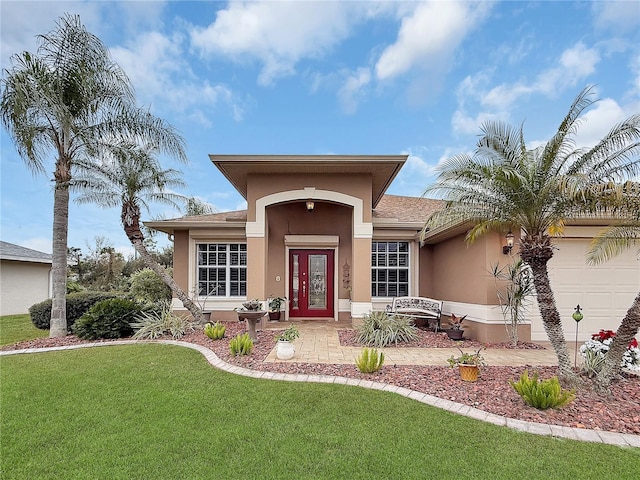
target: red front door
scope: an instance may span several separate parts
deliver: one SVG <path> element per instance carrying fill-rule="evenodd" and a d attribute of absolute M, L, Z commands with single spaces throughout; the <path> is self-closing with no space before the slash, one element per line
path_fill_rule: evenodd
<path fill-rule="evenodd" d="M 294 318 L 307 317 L 334 317 L 334 300 L 333 296 L 334 288 L 333 282 L 334 278 L 334 250 L 319 250 L 297 249 L 289 251 L 289 264 L 290 268 L 289 275 L 290 280 L 289 291 L 289 316 Z"/>

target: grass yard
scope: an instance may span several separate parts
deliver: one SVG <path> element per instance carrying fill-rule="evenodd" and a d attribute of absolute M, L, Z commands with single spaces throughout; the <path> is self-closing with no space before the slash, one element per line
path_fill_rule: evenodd
<path fill-rule="evenodd" d="M 18 315 L 0 316 L 0 346 L 16 343 L 18 342 L 35 338 L 46 337 L 49 335 L 49 331 L 37 329 L 33 324 L 28 314 L 24 314 L 22 315 Z"/>
<path fill-rule="evenodd" d="M 0 437 L 1 478 L 5 479 L 96 478 L 123 479 L 218 479 L 235 478 L 258 479 L 498 479 L 590 479 L 609 478 L 614 471 L 616 479 L 637 478 L 640 450 L 529 435 L 462 417 L 389 393 L 339 385 L 282 382 L 251 379 L 222 372 L 211 367 L 198 352 L 175 346 L 155 344 L 107 347 L 0 357 L 1 412 Z"/>

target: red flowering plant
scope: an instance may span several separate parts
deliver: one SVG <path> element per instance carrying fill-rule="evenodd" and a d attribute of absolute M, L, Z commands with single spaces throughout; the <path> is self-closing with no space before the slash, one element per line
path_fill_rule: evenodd
<path fill-rule="evenodd" d="M 598 372 L 601 367 L 607 352 L 609 351 L 610 345 L 616 335 L 614 331 L 601 329 L 598 333 L 592 335 L 590 340 L 584 343 L 580 348 L 580 352 L 585 361 L 583 367 L 589 374 Z M 623 356 L 620 366 L 629 370 L 640 371 L 640 351 L 637 340 L 633 338 Z"/>

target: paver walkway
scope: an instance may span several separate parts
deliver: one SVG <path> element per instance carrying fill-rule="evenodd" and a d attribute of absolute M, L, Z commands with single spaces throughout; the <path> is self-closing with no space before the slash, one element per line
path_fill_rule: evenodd
<path fill-rule="evenodd" d="M 342 384 L 392 392 L 420 402 L 472 418 L 529 433 L 628 447 L 640 448 L 640 435 L 582 429 L 523 421 L 489 413 L 469 406 L 401 387 L 368 380 L 322 375 L 290 374 L 256 371 L 229 364 L 220 359 L 213 351 L 205 347 L 185 342 L 170 340 L 161 340 L 156 342 L 177 345 L 200 351 L 211 365 L 224 371 L 253 378 L 289 381 Z M 346 326 L 339 324 L 302 323 L 297 324 L 301 337 L 295 341 L 296 355 L 292 361 L 314 363 L 354 363 L 356 358 L 361 352 L 361 348 L 351 347 L 342 347 L 339 342 L 337 330 Z M 555 356 L 552 350 L 534 350 L 488 349 L 483 354 L 491 365 L 556 365 Z M 387 363 L 421 365 L 443 365 L 451 354 L 460 353 L 455 349 L 427 349 L 403 349 L 384 349 Z M 139 341 L 123 340 L 103 343 L 93 343 L 71 346 L 9 351 L 0 351 L 0 356 L 58 350 L 142 343 Z M 264 362 L 280 362 L 272 351 Z M 270 329 L 282 329 L 282 324 L 267 324 L 263 328 Z"/>
<path fill-rule="evenodd" d="M 338 330 L 346 328 L 345 324 L 323 323 L 303 323 L 296 323 L 301 337 L 295 341 L 296 349 L 296 357 L 289 362 L 341 364 L 353 364 L 362 351 L 362 347 L 349 347 L 341 346 L 338 336 Z M 484 350 L 483 355 L 490 366 L 514 366 L 529 365 L 552 366 L 557 365 L 556 354 L 549 348 L 543 350 L 525 349 L 489 349 Z M 406 348 L 383 348 L 386 364 L 405 365 L 447 365 L 447 359 L 452 355 L 458 356 L 460 352 L 455 348 Z M 264 362 L 282 362 L 276 358 L 274 349 L 266 358 Z M 283 329 L 282 324 L 267 324 L 263 328 L 270 329 Z"/>

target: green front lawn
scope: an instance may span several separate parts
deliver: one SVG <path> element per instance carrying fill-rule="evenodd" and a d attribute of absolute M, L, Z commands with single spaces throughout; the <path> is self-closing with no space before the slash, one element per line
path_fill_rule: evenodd
<path fill-rule="evenodd" d="M 258 380 L 232 375 L 212 368 L 198 352 L 170 345 L 128 345 L 0 357 L 1 412 L 0 447 L 2 479 L 89 478 L 130 479 L 222 479 L 233 478 L 258 479 L 459 479 L 540 479 L 637 478 L 640 449 L 629 449 L 525 434 L 455 415 L 390 393 L 345 386 Z"/>
<path fill-rule="evenodd" d="M 0 346 L 16 343 L 18 342 L 35 338 L 46 337 L 49 335 L 49 331 L 37 329 L 33 324 L 28 314 L 24 314 L 22 315 L 18 315 L 0 316 Z"/>

